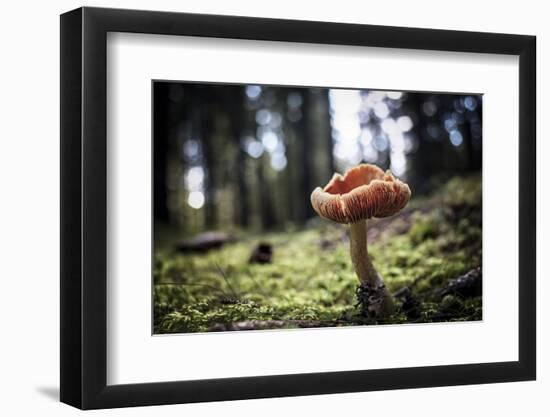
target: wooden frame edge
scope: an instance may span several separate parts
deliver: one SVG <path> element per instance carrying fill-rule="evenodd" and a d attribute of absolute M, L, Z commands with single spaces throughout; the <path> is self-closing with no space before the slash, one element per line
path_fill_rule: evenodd
<path fill-rule="evenodd" d="M 536 229 L 536 39 L 532 36 L 437 30 L 241 17 L 93 8 L 80 8 L 61 16 L 61 369 L 61 401 L 81 409 L 104 408 L 336 393 L 532 380 L 536 378 L 536 273 L 535 269 Z M 520 209 L 519 362 L 510 362 L 303 374 L 107 386 L 106 381 L 106 180 L 106 34 L 110 31 L 135 32 L 317 43 L 509 54 L 518 55 L 520 62 L 519 134 L 520 140 Z"/>

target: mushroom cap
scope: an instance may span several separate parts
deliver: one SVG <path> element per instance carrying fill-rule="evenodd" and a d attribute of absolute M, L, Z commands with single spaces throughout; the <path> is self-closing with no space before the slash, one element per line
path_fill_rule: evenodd
<path fill-rule="evenodd" d="M 321 217 L 341 223 L 353 223 L 373 217 L 381 218 L 390 216 L 395 214 L 405 207 L 411 197 L 411 191 L 407 184 L 395 178 L 389 170 L 385 172 L 377 166 L 369 164 L 361 164 L 347 171 L 344 175 L 334 174 L 330 182 L 323 188 L 318 187 L 311 193 L 311 203 L 314 209 Z"/>

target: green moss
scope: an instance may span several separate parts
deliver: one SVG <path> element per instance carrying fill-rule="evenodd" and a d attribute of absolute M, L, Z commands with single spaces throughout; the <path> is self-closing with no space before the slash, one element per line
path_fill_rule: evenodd
<path fill-rule="evenodd" d="M 163 249 L 156 252 L 153 272 L 154 280 L 154 321 L 156 333 L 209 331 L 217 324 L 228 324 L 250 320 L 289 320 L 288 327 L 294 327 L 293 321 L 300 320 L 324 322 L 328 325 L 348 325 L 373 324 L 373 322 L 357 316 L 355 291 L 358 284 L 349 255 L 349 244 L 346 240 L 347 228 L 330 222 L 318 221 L 311 229 L 242 237 L 236 242 L 202 255 L 183 255 Z M 426 198 L 413 200 L 408 210 L 384 223 L 384 231 L 369 241 L 369 254 L 392 293 L 408 286 L 413 297 L 419 304 L 414 317 L 409 317 L 400 310 L 384 323 L 477 320 L 481 318 L 482 306 L 481 297 L 469 299 L 440 298 L 439 291 L 451 280 L 481 265 L 481 183 L 478 177 L 464 179 L 452 179 L 438 193 Z M 250 252 L 261 241 L 273 245 L 274 256 L 271 264 L 248 264 Z"/>
<path fill-rule="evenodd" d="M 417 215 L 419 216 L 414 216 L 413 223 L 409 233 L 409 237 L 413 243 L 418 244 L 428 239 L 432 239 L 437 237 L 439 233 L 439 228 L 440 224 L 437 223 L 435 218 L 428 216 Z"/>

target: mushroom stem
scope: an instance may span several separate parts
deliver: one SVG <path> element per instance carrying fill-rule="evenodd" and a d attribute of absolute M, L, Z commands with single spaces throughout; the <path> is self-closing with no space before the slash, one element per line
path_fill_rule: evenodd
<path fill-rule="evenodd" d="M 394 313 L 394 305 L 393 298 L 387 289 L 382 278 L 373 265 L 368 255 L 367 232 L 367 220 L 363 220 L 350 224 L 350 252 L 353 265 L 362 287 L 369 288 L 373 291 L 372 304 L 367 308 L 377 317 L 385 317 Z"/>
<path fill-rule="evenodd" d="M 362 220 L 350 224 L 350 249 L 352 261 L 355 271 L 359 279 L 362 284 L 369 284 L 375 286 L 378 284 L 379 275 L 372 263 L 368 255 L 367 232 L 367 225 L 366 220 Z"/>

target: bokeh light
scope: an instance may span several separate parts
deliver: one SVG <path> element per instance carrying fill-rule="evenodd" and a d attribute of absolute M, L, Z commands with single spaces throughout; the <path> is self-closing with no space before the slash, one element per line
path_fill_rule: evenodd
<path fill-rule="evenodd" d="M 189 206 L 195 209 L 199 209 L 203 207 L 205 200 L 204 194 L 200 191 L 192 191 L 191 193 L 190 191 L 188 198 L 188 202 Z"/>

